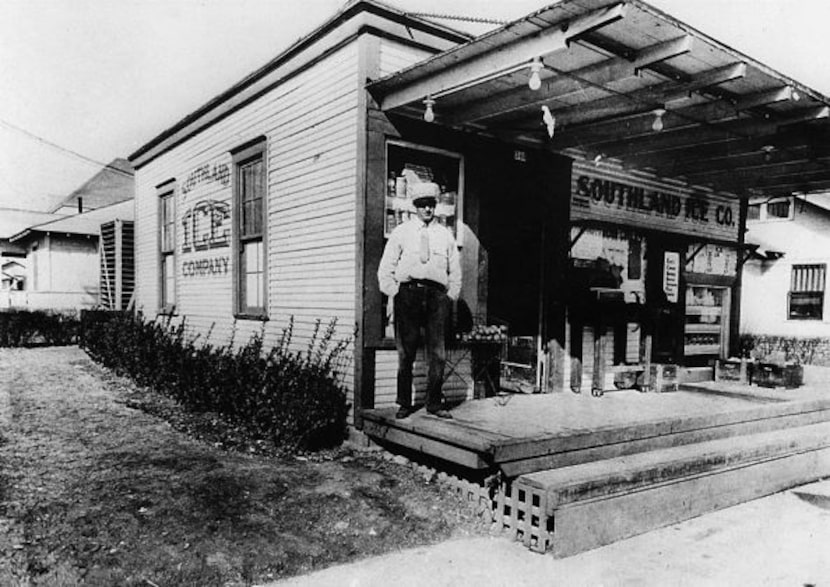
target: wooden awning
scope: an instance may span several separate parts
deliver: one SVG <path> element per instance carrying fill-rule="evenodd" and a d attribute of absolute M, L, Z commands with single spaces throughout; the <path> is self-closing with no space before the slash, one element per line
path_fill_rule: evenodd
<path fill-rule="evenodd" d="M 598 161 L 616 159 L 624 165 L 740 196 L 811 193 L 830 190 L 830 99 L 823 95 L 710 38 L 640 0 L 566 0 L 367 85 L 383 112 L 421 118 L 428 102 L 432 107 L 435 123 L 528 144 L 545 145 L 559 152 Z M 533 90 L 529 83 L 534 71 L 538 71 L 540 86 Z"/>

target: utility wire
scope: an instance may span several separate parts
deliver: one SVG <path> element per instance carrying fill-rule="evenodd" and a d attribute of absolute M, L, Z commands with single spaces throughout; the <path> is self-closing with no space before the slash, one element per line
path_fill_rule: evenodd
<path fill-rule="evenodd" d="M 92 164 L 117 173 L 130 178 L 135 177 L 132 172 L 125 171 L 110 164 L 104 163 L 88 157 L 70 149 L 63 147 L 45 139 L 33 133 L 0 118 L 0 125 L 19 133 L 50 147 L 69 155 L 86 163 Z"/>

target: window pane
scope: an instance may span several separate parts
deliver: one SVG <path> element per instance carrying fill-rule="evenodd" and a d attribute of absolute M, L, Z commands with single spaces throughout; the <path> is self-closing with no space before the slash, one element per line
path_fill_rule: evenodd
<path fill-rule="evenodd" d="M 767 213 L 768 217 L 781 218 L 788 218 L 790 210 L 790 203 L 788 199 L 787 201 L 775 202 L 767 204 Z"/>
<path fill-rule="evenodd" d="M 161 239 L 161 247 L 163 251 L 172 251 L 175 245 L 174 240 L 174 223 L 173 200 L 172 195 L 166 195 L 161 200 L 161 228 L 162 232 Z"/>
<path fill-rule="evenodd" d="M 792 319 L 822 319 L 823 313 L 823 293 L 791 293 L 790 300 L 789 317 Z"/>
<path fill-rule="evenodd" d="M 758 220 L 760 217 L 760 204 L 755 204 L 753 205 L 749 205 L 747 211 L 747 220 Z"/>
<path fill-rule="evenodd" d="M 240 169 L 241 230 L 243 236 L 260 234 L 262 230 L 263 200 L 264 194 L 264 166 L 261 159 L 243 165 Z"/>
<path fill-rule="evenodd" d="M 174 255 L 170 254 L 163 257 L 162 268 L 162 305 L 167 306 L 174 304 L 175 286 L 175 272 Z"/>
<path fill-rule="evenodd" d="M 242 304 L 243 308 L 264 308 L 264 247 L 262 241 L 258 240 L 244 244 L 243 266 L 243 281 Z"/>

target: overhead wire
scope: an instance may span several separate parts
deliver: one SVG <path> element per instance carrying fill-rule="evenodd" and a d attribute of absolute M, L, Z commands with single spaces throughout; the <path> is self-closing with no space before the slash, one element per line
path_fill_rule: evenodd
<path fill-rule="evenodd" d="M 29 131 L 0 118 L 0 125 L 14 131 L 24 135 L 38 142 L 82 161 L 114 172 L 130 178 L 134 177 L 133 173 L 114 166 L 108 163 L 104 163 L 84 155 L 75 151 L 52 142 L 30 131 Z"/>

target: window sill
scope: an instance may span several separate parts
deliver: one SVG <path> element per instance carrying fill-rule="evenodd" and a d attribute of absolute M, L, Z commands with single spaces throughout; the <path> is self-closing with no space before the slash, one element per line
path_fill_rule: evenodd
<path fill-rule="evenodd" d="M 241 320 L 255 320 L 264 322 L 269 321 L 269 317 L 264 314 L 240 313 L 235 313 L 234 318 Z"/>

